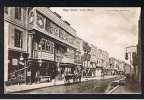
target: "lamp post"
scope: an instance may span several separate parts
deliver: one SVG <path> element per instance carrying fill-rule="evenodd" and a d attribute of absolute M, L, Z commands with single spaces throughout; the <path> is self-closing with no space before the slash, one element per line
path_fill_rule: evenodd
<path fill-rule="evenodd" d="M 39 44 L 40 52 L 40 59 L 38 60 L 39 66 L 38 71 L 37 69 L 37 73 L 38 83 L 40 83 L 40 68 L 42 65 L 42 46 L 43 45 Z"/>
<path fill-rule="evenodd" d="M 24 65 L 24 72 L 25 84 L 27 83 L 27 74 L 26 61 L 23 56 L 22 50 L 23 52 L 22 48 L 23 50 L 22 43 L 23 43 L 21 38 L 20 42 L 20 46 L 21 50 L 20 59 L 19 57 L 20 63 L 23 67 Z"/>

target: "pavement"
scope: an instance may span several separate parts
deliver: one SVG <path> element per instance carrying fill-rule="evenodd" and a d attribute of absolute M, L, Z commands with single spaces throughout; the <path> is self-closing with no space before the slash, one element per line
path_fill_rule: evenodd
<path fill-rule="evenodd" d="M 110 93 L 113 94 L 140 94 L 141 92 L 140 85 L 138 83 L 134 82 L 128 82 L 126 85 L 122 86 L 120 85 L 115 88 L 115 90 L 112 90 L 114 91 Z"/>
<path fill-rule="evenodd" d="M 52 82 L 42 83 L 34 83 L 30 85 L 23 84 L 19 85 L 15 85 L 7 86 L 3 87 L 5 88 L 5 93 L 11 93 L 18 92 L 22 91 L 31 90 L 42 88 L 47 87 L 59 85 L 64 85 L 65 84 L 64 80 L 54 80 L 56 81 L 53 80 Z M 82 82 L 91 80 L 95 80 L 108 79 L 118 77 L 116 75 L 114 76 L 110 76 L 100 77 L 86 78 L 82 78 L 81 82 L 82 80 Z"/>

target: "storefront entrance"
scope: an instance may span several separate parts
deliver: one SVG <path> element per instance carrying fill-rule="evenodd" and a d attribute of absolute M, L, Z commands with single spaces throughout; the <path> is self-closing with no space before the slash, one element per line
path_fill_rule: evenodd
<path fill-rule="evenodd" d="M 9 57 L 8 55 L 8 74 L 7 72 L 8 76 L 8 82 L 6 82 L 6 85 L 18 84 L 23 83 L 26 81 L 25 66 L 26 68 L 26 60 L 28 56 L 28 54 L 24 52 L 17 51 L 11 50 L 9 50 L 8 53 Z"/>
<path fill-rule="evenodd" d="M 38 60 L 34 60 L 33 62 L 32 60 L 32 65 L 30 66 L 31 76 L 30 74 L 31 77 L 29 81 L 29 82 L 33 83 L 42 82 L 48 82 L 55 78 L 55 77 L 57 74 L 57 67 L 55 62 L 43 60 L 42 63 L 43 64 L 39 64 Z"/>

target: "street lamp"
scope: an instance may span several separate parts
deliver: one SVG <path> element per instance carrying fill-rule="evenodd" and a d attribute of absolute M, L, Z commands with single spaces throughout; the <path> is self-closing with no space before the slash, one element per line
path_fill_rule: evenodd
<path fill-rule="evenodd" d="M 26 64 L 26 60 L 24 60 L 24 58 L 22 54 L 22 52 L 19 59 L 20 60 L 20 64 L 24 66 L 24 70 L 25 80 L 25 84 L 27 84 L 27 69 Z"/>
<path fill-rule="evenodd" d="M 39 83 L 40 81 L 40 68 L 42 65 L 42 46 L 43 45 L 39 44 L 40 52 L 40 59 L 38 60 L 39 66 L 37 74 L 38 80 Z"/>
<path fill-rule="evenodd" d="M 22 56 L 22 52 L 20 56 L 20 61 L 23 61 L 24 59 L 23 54 Z"/>

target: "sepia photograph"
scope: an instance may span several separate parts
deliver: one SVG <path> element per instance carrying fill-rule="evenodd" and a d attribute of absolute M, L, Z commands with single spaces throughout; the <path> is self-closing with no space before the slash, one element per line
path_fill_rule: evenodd
<path fill-rule="evenodd" d="M 141 30 L 141 7 L 4 7 L 4 93 L 7 94 L 142 94 L 141 87 L 141 44 L 140 36 Z"/>

